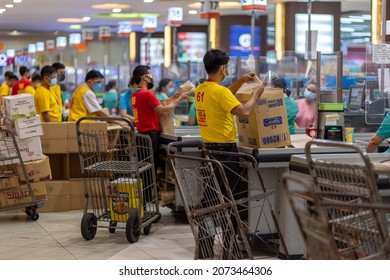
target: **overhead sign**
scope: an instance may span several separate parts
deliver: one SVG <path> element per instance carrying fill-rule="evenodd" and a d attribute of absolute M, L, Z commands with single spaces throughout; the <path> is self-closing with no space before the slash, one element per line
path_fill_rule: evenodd
<path fill-rule="evenodd" d="M 0 54 L 0 67 L 3 66 L 7 66 L 7 62 L 8 58 L 6 54 Z"/>
<path fill-rule="evenodd" d="M 100 27 L 99 28 L 99 40 L 103 40 L 106 41 L 110 40 L 111 36 L 111 28 L 108 26 L 102 26 Z"/>
<path fill-rule="evenodd" d="M 144 32 L 152 32 L 156 31 L 158 23 L 157 17 L 155 16 L 145 16 L 143 20 L 143 28 Z"/>
<path fill-rule="evenodd" d="M 61 37 L 57 37 L 56 40 L 56 48 L 58 49 L 62 49 L 66 48 L 67 44 L 67 37 L 63 36 L 59 36 Z"/>
<path fill-rule="evenodd" d="M 79 33 L 73 33 L 69 34 L 69 45 L 74 46 L 80 44 L 81 44 L 81 34 Z"/>
<path fill-rule="evenodd" d="M 82 33 L 82 40 L 84 43 L 88 43 L 93 41 L 94 39 L 94 34 L 93 30 L 83 30 Z"/>
<path fill-rule="evenodd" d="M 172 7 L 168 9 L 168 24 L 172 26 L 180 26 L 183 22 L 183 8 L 181 7 Z"/>
<path fill-rule="evenodd" d="M 219 5 L 219 1 L 211 0 L 202 0 L 201 2 L 201 6 L 200 17 L 203 18 L 219 18 L 220 16 Z"/>
<path fill-rule="evenodd" d="M 43 52 L 45 50 L 45 46 L 44 42 L 37 42 L 36 45 L 36 51 L 39 52 Z"/>
<path fill-rule="evenodd" d="M 28 44 L 28 53 L 32 54 L 36 53 L 36 44 L 30 43 L 32 44 Z"/>
<path fill-rule="evenodd" d="M 117 34 L 120 36 L 125 36 L 129 35 L 132 31 L 132 23 L 129 21 L 123 21 L 118 23 L 118 30 Z"/>
<path fill-rule="evenodd" d="M 7 57 L 11 58 L 15 57 L 16 53 L 15 49 L 7 49 L 6 53 L 7 55 Z"/>
<path fill-rule="evenodd" d="M 241 6 L 242 10 L 266 10 L 267 2 L 267 0 L 241 0 Z"/>
<path fill-rule="evenodd" d="M 53 51 L 55 48 L 55 41 L 53 40 L 47 40 L 46 43 L 46 49 L 49 51 Z"/>

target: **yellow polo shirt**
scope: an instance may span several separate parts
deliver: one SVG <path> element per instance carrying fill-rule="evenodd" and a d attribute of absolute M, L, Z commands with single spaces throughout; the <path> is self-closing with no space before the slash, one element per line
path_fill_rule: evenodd
<path fill-rule="evenodd" d="M 195 90 L 196 114 L 199 127 L 202 139 L 205 143 L 236 143 L 236 129 L 234 124 L 233 115 L 231 112 L 232 109 L 241 104 L 229 89 L 218 84 L 218 83 L 211 81 L 206 81 L 198 86 Z"/>
<path fill-rule="evenodd" d="M 44 120 L 42 114 L 44 112 L 49 112 L 50 118 L 50 122 L 61 122 L 62 120 L 62 115 L 61 110 L 58 104 L 54 95 L 54 92 L 50 89 L 45 88 L 45 87 L 41 85 L 37 87 L 34 97 L 35 104 L 37 113 L 41 116 L 41 121 L 44 122 Z"/>
<path fill-rule="evenodd" d="M 90 113 L 84 104 L 83 97 L 86 92 L 90 90 L 85 84 L 83 84 L 76 89 L 72 96 L 72 98 L 70 104 L 70 109 L 69 114 L 68 121 L 77 121 L 81 118 L 86 116 L 91 117 L 97 116 L 96 113 Z"/>
<path fill-rule="evenodd" d="M 30 95 L 34 96 L 35 94 L 35 89 L 30 85 L 26 87 L 25 86 L 24 93 L 32 94 Z"/>
<path fill-rule="evenodd" d="M 10 93 L 10 87 L 5 83 L 1 85 L 0 88 L 0 96 L 8 96 Z"/>
<path fill-rule="evenodd" d="M 57 101 L 60 106 L 61 110 L 63 109 L 62 95 L 62 91 L 60 86 L 61 85 L 57 84 L 56 85 L 51 87 L 52 91 L 56 94 L 55 95 Z"/>

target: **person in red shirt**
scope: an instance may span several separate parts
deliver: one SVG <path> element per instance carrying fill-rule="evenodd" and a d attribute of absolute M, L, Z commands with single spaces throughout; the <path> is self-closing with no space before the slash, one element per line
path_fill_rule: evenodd
<path fill-rule="evenodd" d="M 139 65 L 133 71 L 133 75 L 132 79 L 139 89 L 133 93 L 131 98 L 132 110 L 133 108 L 134 121 L 138 132 L 149 135 L 152 141 L 155 164 L 157 164 L 157 154 L 159 143 L 159 137 L 161 130 L 159 119 L 159 116 L 169 113 L 172 110 L 178 105 L 181 100 L 187 98 L 187 94 L 182 94 L 171 99 L 172 101 L 167 105 L 162 105 L 155 95 L 151 90 L 154 86 L 153 74 L 152 73 L 149 66 Z"/>
<path fill-rule="evenodd" d="M 24 91 L 27 86 L 31 85 L 30 76 L 30 68 L 29 70 L 26 66 L 22 66 L 19 68 L 19 72 L 21 76 L 20 80 L 15 83 L 12 87 L 11 95 L 15 95 L 23 93 L 25 93 L 25 91 Z"/>

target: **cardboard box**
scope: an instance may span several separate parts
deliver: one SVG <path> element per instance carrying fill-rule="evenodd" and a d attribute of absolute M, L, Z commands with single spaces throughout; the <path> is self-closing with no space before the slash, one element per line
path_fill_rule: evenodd
<path fill-rule="evenodd" d="M 34 161 L 27 162 L 24 164 L 28 179 L 29 179 L 30 183 L 51 180 L 52 176 L 51 175 L 51 171 L 49 159 L 46 155 L 43 155 L 43 159 Z M 17 166 L 17 170 L 21 184 L 25 184 L 26 182 L 26 178 L 21 165 L 18 162 Z"/>
<path fill-rule="evenodd" d="M 42 125 L 42 123 L 39 115 L 28 118 L 23 118 L 14 120 L 15 130 L 18 131 L 26 128 L 38 126 Z"/>
<path fill-rule="evenodd" d="M 33 96 L 29 94 L 17 94 L 19 95 L 8 96 L 4 96 L 3 99 L 5 114 L 10 119 L 14 120 L 22 118 L 32 117 L 36 116 L 36 110 Z"/>
<path fill-rule="evenodd" d="M 50 165 L 52 177 L 53 180 L 68 180 L 69 178 L 69 159 L 68 154 L 48 154 Z"/>
<path fill-rule="evenodd" d="M 32 203 L 33 199 L 32 200 L 32 195 L 28 186 L 26 185 L 21 185 L 14 188 L 5 189 L 0 191 L 0 208 L 8 207 L 9 206 L 22 205 Z M 39 182 L 37 183 L 30 183 L 31 189 L 37 201 L 47 200 L 46 186 L 46 182 Z"/>
<path fill-rule="evenodd" d="M 251 115 L 245 119 L 237 118 L 237 130 L 239 142 L 240 145 L 252 148 L 275 148 L 288 146 L 291 144 L 289 130 L 287 115 L 283 91 L 280 89 L 265 88 L 264 91 L 257 101 L 255 108 Z M 241 88 L 237 91 L 236 96 L 241 103 L 245 103 L 249 100 L 254 88 L 255 84 L 243 84 Z"/>
<path fill-rule="evenodd" d="M 104 152 L 108 150 L 107 135 L 108 126 L 107 122 L 85 122 L 80 124 L 80 131 L 85 131 L 89 133 L 96 133 L 100 135 L 99 137 L 100 147 L 101 151 Z M 78 148 L 76 128 L 76 122 L 67 122 L 67 153 L 77 153 L 79 152 Z M 96 147 L 93 145 L 91 145 L 86 148 L 90 152 L 96 151 Z"/>
<path fill-rule="evenodd" d="M 132 208 L 138 210 L 139 204 L 140 203 L 139 198 L 138 187 L 137 180 L 132 178 L 119 178 L 111 182 L 107 187 L 107 193 L 109 197 L 110 202 L 111 220 L 121 222 L 126 222 L 129 216 L 128 212 L 128 208 Z M 141 207 L 141 217 L 143 217 L 144 213 L 143 207 Z M 141 183 L 141 190 L 142 192 L 142 181 Z"/>
<path fill-rule="evenodd" d="M 36 125 L 38 126 L 29 127 L 17 130 L 16 129 L 16 133 L 19 139 L 25 139 L 39 136 L 43 135 L 43 130 L 41 125 Z"/>
<path fill-rule="evenodd" d="M 70 189 L 70 210 L 80 210 L 84 209 L 85 205 L 85 194 L 84 190 L 83 179 L 71 179 L 70 181 L 69 179 Z"/>
<path fill-rule="evenodd" d="M 44 154 L 62 154 L 67 153 L 67 130 L 68 124 L 65 122 L 61 123 L 42 123 L 43 134 L 41 137 L 42 146 L 42 150 Z"/>
<path fill-rule="evenodd" d="M 8 177 L 1 177 L 0 180 L 0 190 L 11 188 L 14 188 L 19 186 L 20 185 L 19 181 L 19 177 L 17 176 L 10 176 Z"/>
<path fill-rule="evenodd" d="M 82 175 L 82 174 L 80 162 L 80 157 L 78 153 L 77 154 L 73 153 L 69 153 L 71 154 L 68 154 L 69 166 L 68 165 L 69 171 L 69 179 L 80 178 L 84 177 Z"/>
<path fill-rule="evenodd" d="M 42 159 L 43 156 L 41 144 L 40 137 L 31 137 L 33 138 L 21 139 L 16 139 L 21 156 L 24 162 Z M 6 141 L 0 141 L 0 153 L 2 158 L 7 158 L 17 156 L 17 150 L 16 150 L 11 137 L 4 139 Z M 20 162 L 19 159 L 13 159 L 11 160 L 5 160 L 0 162 L 0 165 L 6 165 Z"/>
<path fill-rule="evenodd" d="M 70 209 L 70 200 L 69 196 L 48 196 L 43 207 L 39 208 L 38 211 L 39 213 L 56 212 L 60 212 L 69 211 Z"/>
<path fill-rule="evenodd" d="M 50 181 L 46 182 L 46 188 L 48 197 L 49 196 L 68 196 L 70 195 L 69 188 L 69 181 L 61 180 L 57 180 L 59 181 Z"/>

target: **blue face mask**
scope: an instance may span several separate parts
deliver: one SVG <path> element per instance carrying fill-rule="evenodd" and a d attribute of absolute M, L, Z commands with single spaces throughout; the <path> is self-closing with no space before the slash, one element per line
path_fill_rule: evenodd
<path fill-rule="evenodd" d="M 57 83 L 57 77 L 53 78 L 52 77 L 50 84 L 52 85 L 50 86 L 55 86 Z"/>
<path fill-rule="evenodd" d="M 103 84 L 102 83 L 98 83 L 93 85 L 93 89 L 92 89 L 95 93 L 99 93 L 102 92 L 103 88 Z"/>
<path fill-rule="evenodd" d="M 167 93 L 169 96 L 175 93 L 175 89 L 173 88 L 168 88 L 167 91 Z"/>
<path fill-rule="evenodd" d="M 316 100 L 316 94 L 313 93 L 307 90 L 305 90 L 304 93 L 305 98 L 309 101 L 313 101 Z"/>

